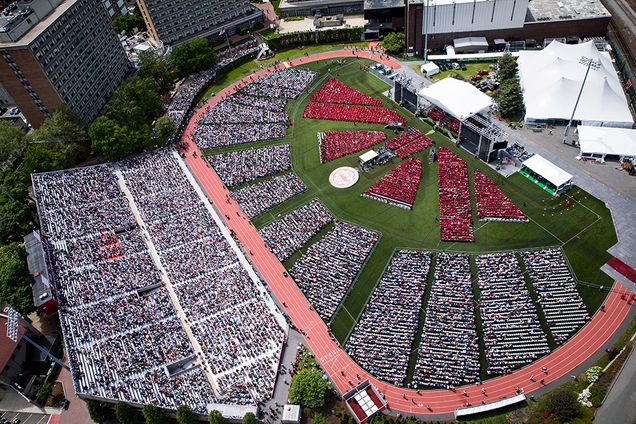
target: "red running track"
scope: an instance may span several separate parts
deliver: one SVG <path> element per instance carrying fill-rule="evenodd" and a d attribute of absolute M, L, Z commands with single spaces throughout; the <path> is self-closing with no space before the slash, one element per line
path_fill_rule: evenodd
<path fill-rule="evenodd" d="M 225 218 L 226 225 L 233 230 L 246 252 L 251 252 L 250 258 L 254 266 L 266 282 L 278 302 L 282 305 L 296 327 L 306 332 L 305 340 L 339 392 L 344 393 L 360 381 L 367 379 L 381 391 L 392 410 L 408 414 L 446 414 L 464 406 L 466 402 L 477 405 L 484 401 L 488 402 L 515 395 L 515 387 L 520 387 L 528 394 L 542 387 L 539 381 L 543 378 L 547 384 L 562 377 L 571 375 L 573 369 L 596 353 L 619 327 L 629 312 L 630 305 L 620 298 L 620 292 L 627 292 L 619 283 L 615 283 L 605 302 L 606 312 L 598 311 L 592 318 L 575 336 L 550 354 L 527 366 L 507 375 L 489 380 L 479 386 L 469 385 L 460 388 L 455 392 L 447 390 L 429 390 L 418 393 L 414 390 L 398 387 L 376 379 L 356 364 L 330 336 L 327 326 L 313 309 L 291 278 L 283 275 L 284 267 L 266 247 L 257 230 L 234 202 L 228 203 L 226 196 L 230 193 L 193 143 L 190 135 L 203 108 L 191 120 L 182 139 L 183 151 L 186 162 L 221 216 Z M 352 55 L 350 51 L 336 51 L 307 57 L 293 62 L 297 64 L 311 61 Z M 210 106 L 245 82 L 248 78 L 222 91 L 204 106 Z M 358 52 L 358 56 L 380 61 L 380 57 L 370 52 Z M 547 367 L 548 375 L 541 372 L 541 367 Z M 272 71 L 268 69 L 257 73 L 261 75 Z M 532 375 L 536 375 L 536 383 L 529 380 Z M 486 388 L 487 396 L 482 394 L 482 388 Z M 462 396 L 465 389 L 469 397 Z"/>

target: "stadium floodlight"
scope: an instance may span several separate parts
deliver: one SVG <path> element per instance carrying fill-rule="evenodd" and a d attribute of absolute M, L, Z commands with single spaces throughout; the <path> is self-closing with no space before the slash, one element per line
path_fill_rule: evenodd
<path fill-rule="evenodd" d="M 19 316 L 17 312 L 10 306 L 8 310 L 7 331 L 7 337 L 12 341 L 17 343 L 18 339 L 18 322 Z"/>
<path fill-rule="evenodd" d="M 568 135 L 574 119 L 575 113 L 583 91 L 590 69 L 597 71 L 601 66 L 601 60 L 596 60 L 582 56 L 579 61 L 580 64 L 586 66 L 586 71 L 573 109 L 571 117 L 564 131 L 563 139 L 563 143 L 566 144 Z"/>

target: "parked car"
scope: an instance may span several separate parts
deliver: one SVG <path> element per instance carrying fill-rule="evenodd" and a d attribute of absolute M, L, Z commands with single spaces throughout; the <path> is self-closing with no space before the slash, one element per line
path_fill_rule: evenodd
<path fill-rule="evenodd" d="M 466 65 L 464 63 L 460 63 L 461 70 L 465 71 L 466 69 L 467 71 Z"/>
<path fill-rule="evenodd" d="M 460 63 L 454 62 L 452 64 L 453 69 L 458 70 L 462 69 L 461 68 L 459 64 Z"/>

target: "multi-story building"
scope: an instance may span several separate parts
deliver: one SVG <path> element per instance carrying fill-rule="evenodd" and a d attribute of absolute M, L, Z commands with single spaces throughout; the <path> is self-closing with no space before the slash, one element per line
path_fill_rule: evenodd
<path fill-rule="evenodd" d="M 102 3 L 106 9 L 110 17 L 113 17 L 117 15 L 124 15 L 128 13 L 126 2 L 123 0 L 102 0 Z"/>
<path fill-rule="evenodd" d="M 94 119 L 129 70 L 130 65 L 123 48 L 112 28 L 110 19 L 100 0 L 19 0 L 8 6 L 0 17 L 0 82 L 33 127 L 38 127 L 56 108 L 65 105 L 83 121 L 87 123 Z"/>
<path fill-rule="evenodd" d="M 263 20 L 263 13 L 258 9 L 250 4 L 249 0 L 176 0 L 172 1 L 160 0 L 138 0 L 137 5 L 146 23 L 148 30 L 158 45 L 175 46 L 198 37 L 210 38 L 218 35 L 223 31 L 229 35 L 234 34 L 237 29 L 249 27 L 255 23 Z"/>
<path fill-rule="evenodd" d="M 362 13 L 364 0 L 281 0 L 279 7 L 279 12 L 282 17 L 301 16 L 313 16 L 318 14 L 325 15 L 329 15 L 351 13 Z"/>

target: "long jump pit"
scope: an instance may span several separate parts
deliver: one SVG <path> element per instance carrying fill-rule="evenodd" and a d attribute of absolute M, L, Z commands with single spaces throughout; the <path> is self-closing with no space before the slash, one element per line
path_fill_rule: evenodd
<path fill-rule="evenodd" d="M 342 189 L 351 187 L 356 184 L 359 178 L 359 172 L 354 168 L 345 166 L 336 169 L 330 174 L 329 179 L 330 184 L 334 187 Z"/>

